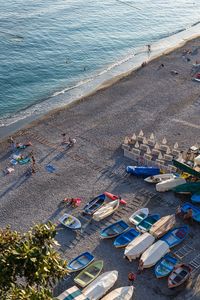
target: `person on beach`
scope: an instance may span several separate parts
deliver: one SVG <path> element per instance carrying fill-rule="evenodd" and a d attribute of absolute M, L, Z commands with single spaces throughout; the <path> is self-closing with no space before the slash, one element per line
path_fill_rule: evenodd
<path fill-rule="evenodd" d="M 163 67 L 164 69 L 164 64 L 163 63 L 159 65 L 158 70 L 162 69 Z"/>
<path fill-rule="evenodd" d="M 66 133 L 62 133 L 62 144 L 67 144 L 66 135 Z"/>
<path fill-rule="evenodd" d="M 76 143 L 76 139 L 71 139 L 73 138 L 69 137 L 69 147 L 71 147 Z"/>
<path fill-rule="evenodd" d="M 32 164 L 32 168 L 31 172 L 32 174 L 36 173 L 35 166 L 36 160 L 35 162 L 35 158 L 32 151 L 31 156 Z"/>
<path fill-rule="evenodd" d="M 193 218 L 192 220 L 193 212 L 191 208 L 189 209 L 188 209 L 187 213 L 184 214 L 183 218 L 185 221 L 192 222 Z"/>
<path fill-rule="evenodd" d="M 147 45 L 148 51 L 148 55 L 150 55 L 151 51 L 151 45 L 149 44 Z"/>
<path fill-rule="evenodd" d="M 129 272 L 128 275 L 129 285 L 133 285 L 135 280 L 136 280 L 136 274 L 132 273 L 134 272 Z"/>
<path fill-rule="evenodd" d="M 139 262 L 137 274 L 140 274 L 143 270 L 143 264 L 144 264 L 142 260 L 139 261 Z"/>
<path fill-rule="evenodd" d="M 12 152 L 15 151 L 16 147 L 16 144 L 12 136 L 11 136 L 9 140 L 11 146 L 11 150 Z"/>

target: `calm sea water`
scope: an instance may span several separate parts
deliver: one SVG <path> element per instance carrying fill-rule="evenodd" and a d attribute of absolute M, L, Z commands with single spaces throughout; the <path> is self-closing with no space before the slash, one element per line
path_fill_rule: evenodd
<path fill-rule="evenodd" d="M 107 71 L 111 72 L 115 67 L 123 64 L 133 58 L 133 54 L 146 45 L 157 41 L 167 36 L 171 35 L 200 21 L 200 8 L 198 0 L 144 0 L 140 1 L 130 0 L 103 0 L 99 1 L 89 0 L 27 0 L 0 0 L 0 126 L 5 126 L 34 113 L 44 112 L 51 108 L 62 105 L 68 102 L 72 96 L 76 98 L 83 94 L 87 83 L 92 88 L 92 79 L 98 76 L 106 76 Z"/>

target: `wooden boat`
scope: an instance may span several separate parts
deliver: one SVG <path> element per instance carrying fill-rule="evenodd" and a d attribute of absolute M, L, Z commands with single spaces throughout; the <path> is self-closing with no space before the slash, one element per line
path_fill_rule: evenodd
<path fill-rule="evenodd" d="M 72 272 L 79 271 L 83 269 L 87 266 L 94 260 L 94 256 L 89 252 L 84 252 L 70 261 L 68 262 L 67 267 L 66 267 L 68 271 Z"/>
<path fill-rule="evenodd" d="M 157 238 L 159 238 L 171 229 L 173 228 L 176 222 L 175 215 L 169 215 L 165 216 L 160 219 L 155 223 L 151 227 L 149 232 Z"/>
<path fill-rule="evenodd" d="M 187 213 L 189 209 L 192 209 L 192 219 L 198 222 L 200 222 L 200 208 L 190 203 L 185 203 L 181 206 L 181 210 L 183 213 Z"/>
<path fill-rule="evenodd" d="M 139 166 L 127 166 L 126 168 L 126 172 L 131 174 L 134 175 L 147 177 L 150 176 L 158 175 L 160 173 L 160 169 L 156 167 Z"/>
<path fill-rule="evenodd" d="M 71 287 L 63 292 L 63 293 L 56 297 L 56 299 L 61 300 L 90 300 L 85 296 L 84 296 L 82 292 L 78 287 L 74 286 Z"/>
<path fill-rule="evenodd" d="M 172 189 L 185 183 L 186 183 L 186 180 L 184 178 L 178 177 L 174 177 L 176 178 L 169 179 L 167 180 L 156 184 L 156 190 L 159 192 L 163 192 L 168 191 Z"/>
<path fill-rule="evenodd" d="M 192 194 L 190 193 L 194 194 L 200 192 L 200 182 L 189 182 L 178 186 L 177 187 L 172 189 L 173 192 L 177 193 L 188 194 Z"/>
<path fill-rule="evenodd" d="M 119 200 L 120 202 L 119 198 L 118 200 L 113 201 L 107 204 L 102 207 L 97 211 L 93 214 L 93 219 L 97 221 L 99 221 L 107 217 L 115 212 L 119 207 Z"/>
<path fill-rule="evenodd" d="M 69 214 L 65 213 L 59 220 L 61 224 L 68 228 L 73 229 L 71 230 L 76 230 L 81 228 L 81 223 L 79 219 Z"/>
<path fill-rule="evenodd" d="M 189 231 L 189 227 L 185 225 L 185 226 L 178 227 L 171 230 L 162 237 L 161 240 L 165 241 L 169 246 L 171 248 L 177 245 L 183 241 L 186 237 Z"/>
<path fill-rule="evenodd" d="M 99 276 L 91 283 L 85 288 L 82 291 L 83 294 L 91 300 L 98 300 L 102 298 L 107 292 L 115 283 L 118 277 L 118 271 L 114 270 L 112 271 L 110 271 L 106 272 Z"/>
<path fill-rule="evenodd" d="M 124 221 L 122 220 L 120 220 L 108 226 L 100 231 L 100 237 L 105 239 L 108 238 L 112 238 L 117 236 L 121 234 L 129 229 L 129 225 Z"/>
<path fill-rule="evenodd" d="M 156 184 L 167 180 L 176 178 L 177 176 L 175 174 L 171 173 L 167 174 L 160 174 L 152 176 L 150 176 L 144 179 L 144 181 L 149 182 L 147 183 L 152 183 Z"/>
<path fill-rule="evenodd" d="M 141 260 L 143 264 L 143 268 L 149 268 L 156 264 L 168 251 L 169 253 L 169 245 L 164 241 L 158 240 L 160 241 L 158 241 L 150 246 L 142 255 L 140 259 L 140 262 Z"/>
<path fill-rule="evenodd" d="M 131 242 L 138 236 L 140 235 L 140 231 L 139 233 L 136 229 L 133 228 L 128 229 L 126 232 L 123 233 L 115 239 L 114 244 L 115 247 L 118 248 L 124 247 L 128 245 Z"/>
<path fill-rule="evenodd" d="M 169 288 L 173 288 L 177 287 L 181 285 L 189 279 L 191 272 L 192 271 L 190 266 L 185 264 L 179 264 L 181 265 L 177 265 L 169 276 L 168 279 L 168 286 Z"/>
<path fill-rule="evenodd" d="M 98 196 L 93 199 L 87 203 L 83 209 L 83 212 L 86 214 L 91 215 L 96 211 L 104 204 L 106 196 L 104 195 L 106 194 L 102 194 Z"/>
<path fill-rule="evenodd" d="M 193 194 L 191 198 L 191 201 L 194 203 L 200 203 L 200 193 L 195 193 L 197 194 Z"/>
<path fill-rule="evenodd" d="M 149 209 L 147 208 L 141 208 L 131 215 L 131 217 L 129 217 L 129 221 L 133 224 L 137 226 L 137 225 L 147 217 L 149 213 Z"/>
<path fill-rule="evenodd" d="M 104 192 L 105 195 L 112 200 L 115 200 L 120 199 L 120 204 L 125 204 L 123 205 L 127 204 L 127 201 L 123 199 L 120 198 L 122 197 L 113 194 L 109 192 Z"/>
<path fill-rule="evenodd" d="M 179 169 L 184 172 L 192 175 L 198 178 L 200 178 L 200 172 L 197 171 L 193 168 L 185 163 L 181 162 L 178 162 L 180 161 L 174 159 L 173 162 L 174 166 L 178 168 Z"/>
<path fill-rule="evenodd" d="M 83 288 L 93 281 L 100 273 L 102 271 L 103 267 L 103 261 L 101 260 L 97 260 L 99 261 L 95 261 L 92 263 L 78 274 L 74 279 L 74 282 Z"/>
<path fill-rule="evenodd" d="M 132 242 L 127 245 L 124 252 L 124 256 L 128 258 L 130 262 L 131 261 L 137 258 L 151 245 L 152 245 L 155 240 L 155 238 L 150 234 L 146 232 L 146 233 L 143 234 L 135 238 Z"/>
<path fill-rule="evenodd" d="M 131 300 L 133 295 L 134 287 L 132 286 L 127 286 L 125 287 L 121 287 L 116 289 L 112 291 L 100 300 Z"/>
<path fill-rule="evenodd" d="M 149 231 L 154 223 L 155 223 L 160 219 L 160 215 L 158 214 L 153 214 L 155 215 L 150 215 L 141 221 L 136 227 L 136 229 L 143 233 Z"/>
<path fill-rule="evenodd" d="M 171 273 L 178 261 L 178 259 L 173 256 L 169 254 L 166 254 L 156 265 L 154 271 L 157 278 L 161 278 L 167 276 Z"/>

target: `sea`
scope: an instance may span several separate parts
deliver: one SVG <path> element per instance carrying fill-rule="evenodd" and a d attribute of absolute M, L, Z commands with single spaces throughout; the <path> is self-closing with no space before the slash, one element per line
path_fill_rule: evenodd
<path fill-rule="evenodd" d="M 6 128 L 10 126 L 14 129 L 27 120 L 32 120 L 46 113 L 50 110 L 61 107 L 98 89 L 107 82 L 112 81 L 117 76 L 123 76 L 135 68 L 139 67 L 143 61 L 149 60 L 181 45 L 187 40 L 200 34 L 200 9 L 199 0 L 105 0 L 25 0 L 0 0 L 0 133 L 1 138 Z M 147 45 L 151 45 L 151 52 L 149 55 Z"/>

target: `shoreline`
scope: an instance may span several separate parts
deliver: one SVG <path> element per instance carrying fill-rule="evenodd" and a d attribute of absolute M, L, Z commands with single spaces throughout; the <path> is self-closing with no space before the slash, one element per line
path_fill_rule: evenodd
<path fill-rule="evenodd" d="M 45 119 L 57 112 L 67 109 L 72 105 L 76 105 L 80 102 L 83 101 L 96 93 L 100 91 L 108 88 L 115 84 L 124 78 L 128 77 L 139 70 L 143 62 L 151 63 L 152 61 L 157 60 L 173 52 L 174 51 L 183 47 L 188 43 L 196 39 L 200 36 L 200 24 L 198 23 L 183 31 L 177 33 L 166 38 L 160 40 L 156 42 L 151 45 L 152 50 L 149 57 L 149 55 L 147 51 L 142 54 L 144 55 L 140 55 L 138 63 L 137 60 L 137 53 L 133 58 L 135 65 L 125 72 L 120 73 L 116 75 L 113 74 L 113 77 L 105 80 L 85 94 L 80 97 L 72 99 L 67 103 L 49 110 L 49 111 L 44 113 L 38 114 L 34 114 L 30 116 L 21 119 L 7 126 L 0 126 L 0 142 L 5 139 L 10 135 L 16 135 L 18 131 L 25 130 L 26 127 L 35 126 L 39 120 Z M 167 45 L 167 49 L 161 49 L 165 43 L 170 45 Z M 193 31 L 194 28 L 198 30 L 199 27 L 199 33 Z M 175 38 L 179 38 L 179 42 L 173 41 Z M 64 99 L 68 96 L 64 94 Z M 171 44 L 169 43 L 171 39 Z M 191 30 L 193 33 L 190 33 Z M 48 98 L 51 99 L 52 97 Z"/>

